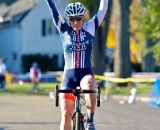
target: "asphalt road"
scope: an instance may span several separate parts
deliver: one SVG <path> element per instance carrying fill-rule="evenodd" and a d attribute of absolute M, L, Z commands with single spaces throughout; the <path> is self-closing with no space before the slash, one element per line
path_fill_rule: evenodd
<path fill-rule="evenodd" d="M 57 130 L 59 129 L 60 117 L 60 108 L 56 108 L 54 105 L 54 101 L 47 96 L 40 96 L 18 95 L 7 95 L 1 94 L 0 97 L 0 130 Z M 160 120 L 160 108 L 158 109 L 152 108 L 150 107 L 145 103 L 138 102 L 134 104 L 119 104 L 117 100 L 107 100 L 102 103 L 100 108 L 96 108 L 95 121 L 97 129 L 98 130 L 160 130 L 159 124 Z"/>

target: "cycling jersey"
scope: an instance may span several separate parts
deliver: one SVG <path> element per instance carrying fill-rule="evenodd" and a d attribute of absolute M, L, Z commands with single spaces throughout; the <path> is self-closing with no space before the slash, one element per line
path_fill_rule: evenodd
<path fill-rule="evenodd" d="M 108 0 L 101 0 L 99 9 L 96 15 L 91 19 L 88 22 L 84 23 L 82 28 L 78 31 L 73 30 L 73 29 L 61 16 L 56 7 L 55 0 L 47 0 L 47 2 L 51 11 L 53 20 L 59 32 L 61 38 L 62 44 L 63 42 L 64 56 L 65 62 L 64 73 L 71 73 L 67 75 L 71 76 L 67 79 L 71 79 L 71 77 L 75 77 L 76 77 L 77 69 L 79 70 L 80 69 L 87 69 L 83 75 L 84 76 L 91 73 L 90 71 L 92 66 L 91 64 L 93 48 L 93 44 L 95 32 L 100 25 L 105 15 L 108 5 Z M 66 85 L 63 86 L 67 87 L 68 86 L 64 78 L 63 77 L 63 81 L 64 83 L 65 81 Z M 77 79 L 79 79 L 79 82 L 78 80 L 79 83 L 82 77 Z M 72 72 L 70 71 L 66 71 L 68 70 L 72 70 Z M 81 73 L 81 71 L 77 71 L 80 73 Z M 65 76 L 66 75 L 62 76 L 65 77 Z"/>
<path fill-rule="evenodd" d="M 105 13 L 107 9 L 108 0 L 101 0 L 99 11 L 97 13 L 93 18 L 83 25 L 82 29 L 81 30 L 77 32 L 72 29 L 63 19 L 57 10 L 55 3 L 55 0 L 47 0 L 49 6 L 51 10 L 54 22 L 56 26 L 59 31 L 64 50 L 65 65 L 64 69 L 66 70 L 76 68 L 91 68 L 91 64 L 93 45 L 94 35 L 96 30 L 101 23 L 105 15 Z"/>

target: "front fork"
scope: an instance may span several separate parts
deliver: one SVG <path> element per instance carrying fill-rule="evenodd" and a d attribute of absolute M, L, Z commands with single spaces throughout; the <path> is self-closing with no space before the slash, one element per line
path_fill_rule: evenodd
<path fill-rule="evenodd" d="M 81 112 L 80 98 L 80 96 L 77 96 L 76 98 L 75 107 L 75 111 L 73 115 L 72 114 L 73 126 L 75 126 L 76 120 L 76 113 L 80 113 L 80 126 L 81 130 L 84 130 L 84 123 L 85 119 L 84 121 L 84 116 Z M 75 129 L 74 127 L 73 130 Z"/>

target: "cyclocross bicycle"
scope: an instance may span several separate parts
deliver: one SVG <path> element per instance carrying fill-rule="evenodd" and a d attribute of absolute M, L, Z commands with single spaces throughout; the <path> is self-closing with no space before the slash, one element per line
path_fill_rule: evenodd
<path fill-rule="evenodd" d="M 82 98 L 81 94 L 85 94 L 89 93 L 87 94 L 93 93 L 97 93 L 97 107 L 100 107 L 100 88 L 97 84 L 97 90 L 83 90 L 78 86 L 74 89 L 70 90 L 66 90 L 60 89 L 59 88 L 58 84 L 56 87 L 56 92 L 55 97 L 56 95 L 56 100 L 55 104 L 57 108 L 59 104 L 59 93 L 68 93 L 72 94 L 76 97 L 75 104 L 75 110 L 72 116 L 73 126 L 73 130 L 85 130 L 85 126 L 84 124 L 86 121 L 84 117 L 86 115 L 82 113 L 81 110 L 81 106 L 86 104 L 84 102 L 82 105 L 81 98 L 82 100 L 81 96 Z"/>

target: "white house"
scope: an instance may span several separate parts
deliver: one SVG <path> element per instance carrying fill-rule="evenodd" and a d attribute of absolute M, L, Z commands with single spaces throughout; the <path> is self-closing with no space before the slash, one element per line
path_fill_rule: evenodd
<path fill-rule="evenodd" d="M 63 65 L 63 48 L 57 31 L 52 21 L 51 15 L 45 0 L 19 0 L 9 5 L 3 4 L 0 5 L 0 56 L 2 56 L 6 57 L 7 64 L 9 69 L 13 72 L 17 73 L 22 72 L 21 59 L 22 56 L 28 54 L 46 54 L 50 56 L 54 54 L 58 55 L 58 65 L 61 66 Z M 67 0 L 56 0 L 57 6 L 59 10 L 59 11 L 63 16 L 64 9 L 67 3 Z"/>

